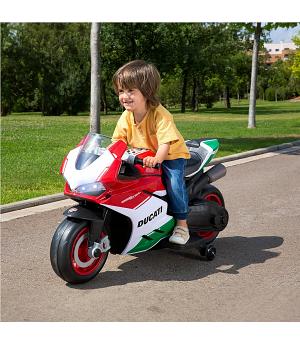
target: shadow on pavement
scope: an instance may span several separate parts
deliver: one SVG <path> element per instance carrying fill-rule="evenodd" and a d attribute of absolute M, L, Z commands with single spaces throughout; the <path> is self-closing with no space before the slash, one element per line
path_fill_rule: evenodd
<path fill-rule="evenodd" d="M 195 249 L 184 252 L 177 252 L 169 249 L 157 250 L 136 254 L 130 257 L 136 258 L 122 264 L 118 267 L 119 271 L 107 271 L 101 272 L 92 280 L 84 284 L 73 285 L 68 283 L 66 285 L 71 288 L 85 290 L 103 288 L 137 282 L 142 282 L 150 280 L 157 281 L 191 281 L 200 279 L 216 273 L 235 274 L 239 274 L 240 269 L 253 264 L 261 264 L 270 259 L 277 257 L 280 253 L 268 250 L 279 247 L 283 244 L 283 238 L 274 236 L 248 237 L 237 236 L 235 237 L 227 237 L 216 239 L 215 244 L 217 251 L 217 257 L 212 261 L 207 261 L 199 255 L 198 251 Z"/>

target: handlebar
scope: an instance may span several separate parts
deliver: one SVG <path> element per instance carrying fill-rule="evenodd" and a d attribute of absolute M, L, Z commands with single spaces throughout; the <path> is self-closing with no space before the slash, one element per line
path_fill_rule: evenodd
<path fill-rule="evenodd" d="M 143 159 L 136 157 L 134 159 L 134 164 L 138 164 L 143 166 L 144 165 L 143 163 Z M 160 164 L 158 163 L 152 168 L 158 169 L 160 168 Z"/>
<path fill-rule="evenodd" d="M 126 162 L 132 165 L 136 164 L 143 165 L 141 166 L 145 165 L 143 163 L 143 159 L 139 158 L 138 157 L 131 154 L 129 154 L 126 159 Z M 160 168 L 160 164 L 158 163 L 152 168 L 158 169 Z"/>

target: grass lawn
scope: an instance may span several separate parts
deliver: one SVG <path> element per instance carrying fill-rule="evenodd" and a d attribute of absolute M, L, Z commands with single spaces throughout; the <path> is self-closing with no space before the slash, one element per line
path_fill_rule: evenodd
<path fill-rule="evenodd" d="M 73 116 L 45 117 L 38 113 L 22 113 L 10 115 L 1 119 L 1 204 L 62 192 L 64 184 L 63 178 L 59 174 L 59 168 L 63 158 L 80 140 L 89 130 L 89 117 L 85 114 Z M 177 110 L 170 109 L 174 116 L 175 122 L 185 139 L 205 137 L 218 138 L 220 143 L 219 157 L 263 147 L 289 142 L 300 139 L 300 103 L 286 102 L 267 102 L 259 101 L 257 105 L 257 129 L 247 129 L 248 113 L 248 106 L 245 101 L 238 104 L 233 102 L 232 109 L 228 110 L 220 102 L 212 109 L 201 108 L 198 113 L 187 112 L 183 115 Z M 111 135 L 119 115 L 102 115 L 101 120 L 102 134 Z"/>

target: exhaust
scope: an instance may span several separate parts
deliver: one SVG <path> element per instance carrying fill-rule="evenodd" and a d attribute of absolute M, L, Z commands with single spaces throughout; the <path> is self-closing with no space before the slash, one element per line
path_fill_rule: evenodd
<path fill-rule="evenodd" d="M 189 195 L 198 195 L 198 194 L 203 187 L 204 185 L 209 184 L 218 180 L 226 175 L 226 167 L 222 164 L 221 163 L 214 166 L 199 177 L 200 178 L 189 185 L 187 183 L 187 188 Z"/>
<path fill-rule="evenodd" d="M 222 164 L 218 164 L 216 165 L 204 173 L 204 176 L 206 173 L 209 178 L 209 183 L 215 182 L 217 180 L 225 176 L 227 171 L 225 166 Z"/>

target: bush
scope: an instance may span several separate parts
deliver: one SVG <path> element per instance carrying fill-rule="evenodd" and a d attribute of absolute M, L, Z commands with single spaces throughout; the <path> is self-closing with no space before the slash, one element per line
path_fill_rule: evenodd
<path fill-rule="evenodd" d="M 277 87 L 279 88 L 270 87 L 265 91 L 266 100 L 271 101 L 283 101 L 292 98 L 296 94 L 295 91 L 294 91 L 288 87 Z"/>
<path fill-rule="evenodd" d="M 220 92 L 221 94 L 222 84 L 220 78 L 217 76 L 209 78 L 207 78 L 204 82 L 204 89 L 202 90 L 200 98 L 200 102 L 206 104 L 207 109 L 212 108 L 214 102 L 216 102 L 219 98 Z"/>
<path fill-rule="evenodd" d="M 168 107 L 177 105 L 180 103 L 181 95 L 181 83 L 180 79 L 175 76 L 169 76 L 171 77 L 164 78 L 162 81 L 160 89 L 160 99 L 162 103 Z"/>

